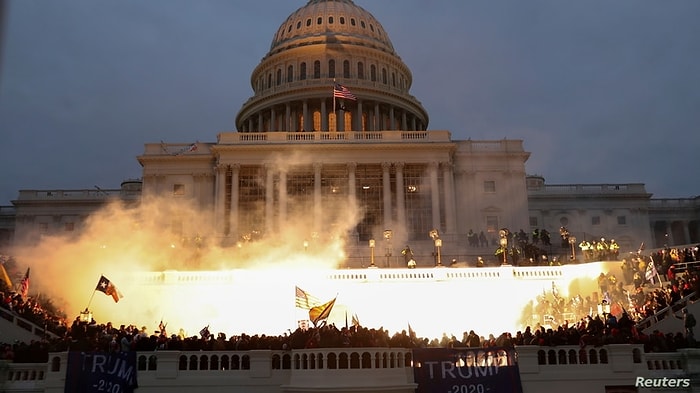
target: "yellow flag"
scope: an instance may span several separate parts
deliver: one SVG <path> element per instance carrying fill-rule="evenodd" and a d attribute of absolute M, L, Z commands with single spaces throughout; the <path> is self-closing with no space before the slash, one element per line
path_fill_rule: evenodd
<path fill-rule="evenodd" d="M 0 264 L 0 279 L 6 284 L 7 288 L 12 289 L 12 283 L 10 278 L 4 266 L 4 264 Z"/>
<path fill-rule="evenodd" d="M 309 317 L 315 326 L 321 321 L 327 319 L 336 300 L 335 297 L 334 299 L 324 304 L 309 309 Z"/>

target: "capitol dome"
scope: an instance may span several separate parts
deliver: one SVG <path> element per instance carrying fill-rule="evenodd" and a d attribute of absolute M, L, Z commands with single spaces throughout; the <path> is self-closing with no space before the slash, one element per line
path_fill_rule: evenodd
<path fill-rule="evenodd" d="M 350 0 L 310 0 L 306 5 L 293 12 L 280 26 L 274 34 L 269 51 L 253 71 L 251 77 L 251 86 L 255 94 L 244 103 L 236 118 L 236 127 L 239 132 L 355 131 L 425 130 L 428 124 L 428 114 L 419 101 L 409 93 L 412 82 L 412 73 L 396 53 L 388 35 L 379 21 L 370 13 Z M 332 98 L 335 82 L 345 87 L 358 99 L 352 100 Z"/>

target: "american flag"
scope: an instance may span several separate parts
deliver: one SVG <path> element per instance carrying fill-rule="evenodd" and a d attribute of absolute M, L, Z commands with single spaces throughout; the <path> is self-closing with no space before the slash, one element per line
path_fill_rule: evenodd
<path fill-rule="evenodd" d="M 348 88 L 340 84 L 336 83 L 334 87 L 334 97 L 346 99 L 354 101 L 357 100 L 356 96 L 350 92 Z"/>
<path fill-rule="evenodd" d="M 29 289 L 30 273 L 30 268 L 29 269 L 28 267 L 25 275 L 20 284 L 20 293 L 23 298 L 26 298 L 28 294 Z"/>
<path fill-rule="evenodd" d="M 296 285 L 295 294 L 295 306 L 298 308 L 309 309 L 316 305 L 321 302 L 315 297 L 309 294 L 305 291 L 297 286 Z"/>

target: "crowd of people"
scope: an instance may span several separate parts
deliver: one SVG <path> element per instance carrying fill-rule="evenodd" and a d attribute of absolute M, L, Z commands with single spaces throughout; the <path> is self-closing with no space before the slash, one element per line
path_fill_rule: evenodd
<path fill-rule="evenodd" d="M 43 306 L 39 300 L 12 292 L 7 288 L 1 305 L 5 310 L 44 328 L 44 338 L 28 342 L 0 343 L 0 358 L 17 362 L 48 362 L 48 353 L 73 350 L 130 351 L 180 350 L 184 351 L 269 349 L 280 350 L 311 348 L 358 347 L 475 347 L 531 345 L 551 346 L 556 345 L 601 345 L 617 343 L 632 343 L 643 344 L 646 351 L 670 351 L 696 345 L 688 319 L 695 319 L 684 314 L 685 332 L 645 334 L 636 326 L 641 320 L 691 295 L 700 293 L 700 273 L 690 269 L 679 274 L 671 269 L 674 262 L 688 260 L 686 251 L 669 249 L 649 257 L 657 271 L 656 278 L 666 277 L 665 286 L 651 285 L 648 264 L 640 257 L 622 261 L 622 277 L 601 273 L 598 282 L 601 298 L 576 296 L 569 298 L 560 295 L 553 284 L 551 292 L 535 299 L 523 314 L 538 316 L 538 320 L 528 321 L 526 329 L 514 333 L 504 332 L 499 335 L 480 336 L 473 331 L 465 332 L 460 339 L 446 334 L 439 338 L 418 337 L 411 329 L 392 334 L 385 329 L 355 325 L 339 327 L 332 324 L 306 329 L 301 328 L 278 336 L 244 334 L 228 337 L 225 333 L 211 334 L 206 330 L 195 336 L 188 336 L 181 330 L 176 333 L 167 333 L 167 327 L 162 325 L 152 332 L 145 327 L 138 328 L 134 325 L 113 326 L 111 322 L 99 323 L 81 314 L 68 325 L 64 316 L 56 314 L 52 307 Z M 550 316 L 550 320 L 544 321 L 543 316 Z"/>

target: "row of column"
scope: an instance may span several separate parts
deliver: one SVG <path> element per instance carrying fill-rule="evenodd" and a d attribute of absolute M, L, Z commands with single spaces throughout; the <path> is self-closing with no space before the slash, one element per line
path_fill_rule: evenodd
<path fill-rule="evenodd" d="M 452 164 L 432 162 L 427 165 L 431 195 L 432 228 L 442 228 L 440 216 L 441 203 L 445 205 L 445 225 L 444 230 L 448 233 L 456 233 L 456 210 Z M 239 180 L 240 164 L 235 163 L 230 165 L 221 164 L 216 167 L 216 190 L 215 215 L 219 223 L 220 231 L 224 231 L 227 218 L 229 225 L 229 234 L 238 236 L 239 202 Z M 405 187 L 403 174 L 404 162 L 394 163 L 382 162 L 383 223 L 385 228 L 394 227 L 390 172 L 392 165 L 396 173 L 396 186 L 396 223 L 401 229 L 406 227 Z M 279 179 L 278 198 L 278 227 L 283 227 L 287 218 L 287 179 L 285 170 L 274 171 L 271 166 L 266 165 L 265 192 L 265 229 L 268 234 L 274 229 L 274 175 L 277 174 Z M 322 213 L 322 163 L 314 163 L 314 196 L 314 228 L 320 228 Z M 350 208 L 357 208 L 356 189 L 356 173 L 357 163 L 347 163 L 348 179 L 348 201 Z M 230 209 L 226 213 L 226 177 L 229 167 L 231 172 Z M 438 172 L 441 167 L 443 171 L 443 201 L 440 200 Z"/>
<path fill-rule="evenodd" d="M 354 124 L 350 124 L 348 130 L 369 131 L 379 131 L 384 130 L 382 119 L 385 114 L 389 119 L 388 130 L 399 130 L 415 131 L 422 126 L 414 115 L 405 110 L 397 109 L 391 104 L 387 112 L 381 112 L 379 102 L 375 102 L 373 108 L 367 110 L 367 130 L 363 129 L 362 123 L 364 102 L 358 98 L 352 117 Z M 261 132 L 265 131 L 264 122 L 267 114 L 271 120 L 270 125 L 270 131 L 294 132 L 299 131 L 314 131 L 314 126 L 308 99 L 302 100 L 301 113 L 303 121 L 302 130 L 297 129 L 297 111 L 293 110 L 293 105 L 289 102 L 285 103 L 283 118 L 278 119 L 277 108 L 273 106 L 266 111 L 258 111 L 257 116 L 252 115 L 247 118 L 243 132 Z M 325 131 L 330 130 L 329 123 L 329 113 L 327 109 L 327 99 L 319 99 L 317 107 L 321 116 L 321 129 L 316 131 Z M 345 118 L 343 110 L 339 110 L 336 119 L 336 130 L 341 131 L 347 130 L 344 123 Z M 397 123 L 395 113 L 396 109 L 401 112 L 400 127 Z"/>

